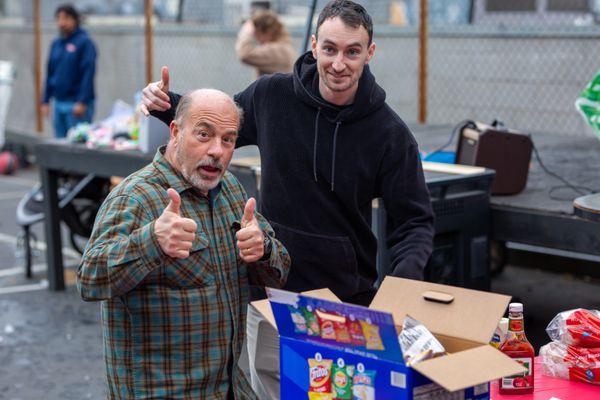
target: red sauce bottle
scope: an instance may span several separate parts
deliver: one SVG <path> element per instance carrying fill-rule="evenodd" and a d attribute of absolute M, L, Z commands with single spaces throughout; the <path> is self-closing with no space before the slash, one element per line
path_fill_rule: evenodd
<path fill-rule="evenodd" d="M 500 348 L 501 351 L 525 367 L 528 371 L 517 375 L 501 378 L 499 382 L 499 394 L 526 394 L 533 393 L 534 387 L 534 362 L 535 352 L 533 347 L 527 339 L 524 331 L 523 306 L 521 303 L 511 303 L 509 306 L 509 326 L 506 340 Z"/>

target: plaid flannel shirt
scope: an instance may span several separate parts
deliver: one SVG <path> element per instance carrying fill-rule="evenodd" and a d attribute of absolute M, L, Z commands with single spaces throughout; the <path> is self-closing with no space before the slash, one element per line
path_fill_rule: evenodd
<path fill-rule="evenodd" d="M 197 399 L 256 398 L 237 364 L 244 336 L 249 283 L 277 287 L 282 286 L 288 274 L 290 261 L 288 253 L 278 240 L 274 239 L 271 227 L 261 215 L 256 215 L 264 232 L 272 237 L 271 259 L 249 264 L 243 263 L 238 254 L 233 226 L 243 216 L 246 194 L 234 176 L 227 171 L 219 186 L 203 197 L 163 157 L 164 148 L 159 150 L 151 164 L 128 177 L 110 193 L 99 212 L 78 273 L 77 286 L 84 300 L 102 302 L 102 320 L 109 399 L 174 398 Z M 188 259 L 174 259 L 164 254 L 154 233 L 154 223 L 170 201 L 166 190 L 171 187 L 178 191 L 181 197 L 181 215 L 196 221 L 199 228 Z"/>

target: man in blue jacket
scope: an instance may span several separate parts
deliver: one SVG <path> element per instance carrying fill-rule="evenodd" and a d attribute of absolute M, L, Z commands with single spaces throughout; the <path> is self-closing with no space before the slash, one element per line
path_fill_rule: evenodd
<path fill-rule="evenodd" d="M 53 41 L 49 52 L 45 90 L 41 107 L 42 113 L 45 117 L 49 117 L 49 99 L 54 98 L 54 112 L 53 123 L 56 137 L 61 138 L 66 136 L 68 129 L 80 122 L 91 122 L 94 110 L 94 82 L 96 55 L 96 50 L 94 44 L 88 34 L 80 26 L 80 15 L 74 7 L 69 5 L 60 5 L 55 12 L 55 17 L 60 36 Z"/>
<path fill-rule="evenodd" d="M 377 242 L 371 230 L 371 206 L 373 198 L 382 198 L 388 213 L 387 240 L 392 262 L 391 275 L 422 280 L 424 268 L 432 251 L 433 213 L 415 139 L 404 122 L 385 102 L 386 92 L 376 83 L 368 65 L 375 52 L 372 19 L 363 7 L 349 0 L 334 0 L 326 5 L 319 16 L 311 50 L 298 59 L 291 74 L 275 74 L 262 77 L 234 97 L 244 111 L 245 118 L 236 145 L 259 145 L 261 160 L 261 212 L 270 222 L 278 239 L 288 248 L 292 263 L 285 289 L 300 291 L 328 287 L 343 301 L 368 305 L 375 293 Z M 256 317 L 256 312 L 250 309 L 248 315 L 248 341 L 252 386 L 261 398 L 275 397 L 278 391 L 276 349 L 278 336 Z M 169 92 L 169 71 L 164 68 L 161 81 L 150 84 L 143 91 L 142 110 L 170 123 L 180 95 Z"/>

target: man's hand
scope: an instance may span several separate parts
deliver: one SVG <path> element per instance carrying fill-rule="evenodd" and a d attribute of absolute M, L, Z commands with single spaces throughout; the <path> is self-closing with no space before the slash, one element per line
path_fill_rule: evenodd
<path fill-rule="evenodd" d="M 44 118 L 48 118 L 50 114 L 49 105 L 50 104 L 44 103 L 40 105 L 40 109 L 41 113 Z"/>
<path fill-rule="evenodd" d="M 261 259 L 264 254 L 264 235 L 254 214 L 256 203 L 255 198 L 250 198 L 245 205 L 244 214 L 241 223 L 242 228 L 236 233 L 237 243 L 239 254 L 242 260 L 247 263 L 255 262 Z"/>
<path fill-rule="evenodd" d="M 170 257 L 184 259 L 188 257 L 191 248 L 196 235 L 197 224 L 194 220 L 187 218 L 181 218 L 180 213 L 181 198 L 176 190 L 169 188 L 167 192 L 170 198 L 170 202 L 164 210 L 160 217 L 155 221 L 154 231 L 160 246 L 164 252 Z"/>
<path fill-rule="evenodd" d="M 252 20 L 251 19 L 247 19 L 249 20 L 245 21 L 241 28 L 242 34 L 243 34 L 250 35 L 248 36 L 254 35 L 255 30 L 255 26 Z"/>
<path fill-rule="evenodd" d="M 76 102 L 73 107 L 72 112 L 75 117 L 79 117 L 83 116 L 87 109 L 87 105 L 83 103 L 79 102 Z"/>
<path fill-rule="evenodd" d="M 164 66 L 161 69 L 161 80 L 149 84 L 143 89 L 140 109 L 144 115 L 149 116 L 151 111 L 155 110 L 160 111 L 165 111 L 171 107 L 168 94 L 169 88 L 169 76 L 168 67 Z"/>

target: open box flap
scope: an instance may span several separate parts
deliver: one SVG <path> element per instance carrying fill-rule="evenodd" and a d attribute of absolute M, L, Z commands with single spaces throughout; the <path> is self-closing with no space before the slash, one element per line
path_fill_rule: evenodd
<path fill-rule="evenodd" d="M 320 299 L 282 290 L 267 288 L 267 293 L 278 330 L 280 336 L 302 341 L 316 345 L 375 359 L 383 359 L 394 362 L 401 360 L 401 352 L 393 319 L 391 313 L 370 309 L 365 307 Z M 351 333 L 361 331 L 360 340 Z M 353 343 L 352 338 L 359 341 Z"/>
<path fill-rule="evenodd" d="M 275 320 L 270 303 L 268 299 L 264 299 L 251 302 L 251 305 L 255 307 L 276 330 L 277 328 Z M 309 291 L 303 292 L 301 293 L 308 296 L 313 297 L 325 299 L 334 302 L 342 302 L 331 290 L 327 288 L 322 289 L 317 289 Z"/>
<path fill-rule="evenodd" d="M 489 342 L 498 323 L 503 315 L 510 300 L 509 296 L 431 283 L 387 276 L 384 280 L 369 308 L 391 312 L 398 326 L 402 326 L 404 319 L 407 314 L 424 324 L 431 332 L 453 337 L 462 338 L 482 344 Z"/>
<path fill-rule="evenodd" d="M 445 356 L 424 361 L 413 366 L 413 369 L 450 391 L 456 391 L 504 377 L 527 371 L 524 367 L 496 349 L 489 345 L 482 345 L 474 348 Z"/>

